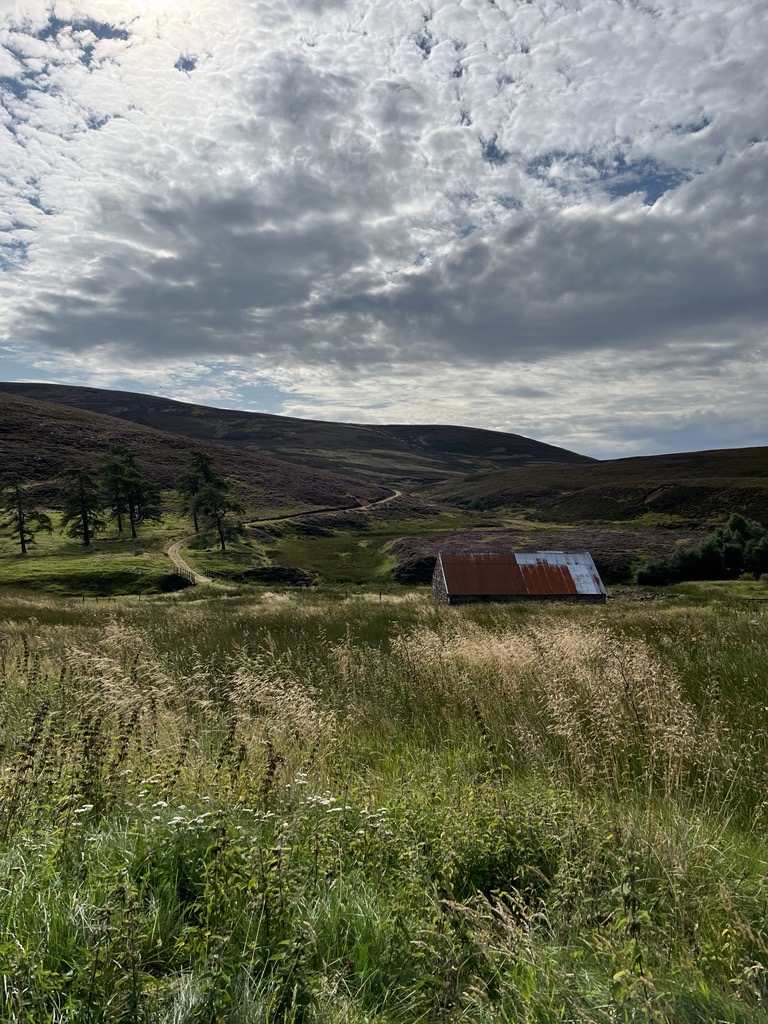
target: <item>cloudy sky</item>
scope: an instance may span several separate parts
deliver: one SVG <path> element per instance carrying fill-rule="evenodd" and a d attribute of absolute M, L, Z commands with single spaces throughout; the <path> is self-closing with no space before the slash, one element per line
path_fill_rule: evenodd
<path fill-rule="evenodd" d="M 219 405 L 321 418 L 386 422 L 451 422 L 519 432 L 601 457 L 768 443 L 768 5 L 762 0 L 80 0 L 0 0 L 0 377 L 124 388 Z"/>

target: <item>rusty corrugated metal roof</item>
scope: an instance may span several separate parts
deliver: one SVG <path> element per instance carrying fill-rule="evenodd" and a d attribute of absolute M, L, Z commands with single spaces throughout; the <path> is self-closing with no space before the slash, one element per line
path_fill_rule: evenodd
<path fill-rule="evenodd" d="M 440 553 L 439 557 L 448 593 L 452 596 L 497 596 L 501 597 L 530 596 L 605 595 L 605 589 L 591 557 L 587 552 L 575 553 L 541 551 L 532 553 L 454 552 Z"/>

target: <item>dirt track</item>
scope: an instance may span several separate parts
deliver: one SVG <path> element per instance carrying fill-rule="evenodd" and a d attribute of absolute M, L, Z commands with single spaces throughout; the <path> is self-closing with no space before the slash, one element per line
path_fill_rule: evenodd
<path fill-rule="evenodd" d="M 321 508 L 264 519 L 252 520 L 244 525 L 251 526 L 262 525 L 294 519 L 316 516 L 331 512 L 346 512 L 365 511 L 388 503 L 403 495 L 399 489 L 395 489 L 391 495 L 379 500 L 351 507 L 345 506 L 338 506 Z M 211 578 L 198 573 L 186 562 L 180 553 L 181 547 L 193 538 L 187 537 L 173 543 L 167 550 L 167 554 L 175 566 L 185 574 L 192 578 L 196 584 L 210 583 L 214 582 Z"/>

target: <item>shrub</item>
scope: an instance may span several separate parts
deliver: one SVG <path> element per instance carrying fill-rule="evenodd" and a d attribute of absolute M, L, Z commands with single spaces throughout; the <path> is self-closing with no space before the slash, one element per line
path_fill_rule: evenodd
<path fill-rule="evenodd" d="M 636 573 L 637 583 L 649 585 L 665 585 L 684 581 L 738 578 L 742 573 L 749 573 L 751 578 L 768 570 L 768 530 L 759 523 L 739 515 L 732 515 L 725 525 L 707 537 L 696 547 L 679 549 L 667 558 L 649 562 Z"/>

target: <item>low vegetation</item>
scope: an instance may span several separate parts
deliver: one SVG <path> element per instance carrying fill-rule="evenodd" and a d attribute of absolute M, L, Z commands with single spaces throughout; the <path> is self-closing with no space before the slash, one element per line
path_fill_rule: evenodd
<path fill-rule="evenodd" d="M 637 572 L 637 581 L 642 584 L 663 585 L 685 581 L 732 579 L 743 575 L 753 579 L 768 573 L 768 530 L 759 523 L 738 514 L 730 517 L 727 523 L 694 547 L 681 547 L 666 558 L 650 562 Z"/>
<path fill-rule="evenodd" d="M 767 818 L 768 754 L 768 619 L 762 605 L 734 601 L 724 591 L 642 602 L 632 590 L 603 608 L 511 606 L 435 607 L 423 593 L 283 593 L 193 588 L 182 595 L 107 604 L 0 592 L 0 976 L 0 1019 L 9 1021 L 174 1024 L 411 1024 L 418 1021 L 462 1024 L 768 1021 Z"/>
<path fill-rule="evenodd" d="M 429 489 L 430 496 L 447 504 L 496 512 L 504 510 L 545 522 L 587 526 L 593 523 L 647 523 L 650 518 L 657 527 L 706 530 L 722 523 L 734 510 L 762 522 L 768 518 L 768 447 L 749 448 L 610 460 L 582 465 L 552 465 L 524 466 L 517 470 L 485 472 L 450 480 Z"/>
<path fill-rule="evenodd" d="M 113 415 L 84 411 L 64 405 L 21 397 L 7 391 L 0 385 L 0 472 L 23 472 L 41 490 L 44 507 L 54 505 L 58 499 L 57 475 L 71 466 L 92 471 L 100 461 L 109 457 L 110 449 L 126 448 L 164 490 L 173 489 L 196 451 L 208 454 L 223 477 L 238 477 L 248 496 L 247 514 L 253 518 L 320 507 L 351 505 L 386 496 L 387 488 L 275 458 L 261 450 L 250 451 L 201 437 L 192 430 L 189 436 L 174 433 L 173 417 L 158 417 L 158 428 L 118 417 L 124 397 L 111 392 L 94 392 L 106 397 L 103 408 L 111 408 Z M 195 407 L 173 402 L 185 411 Z"/>
<path fill-rule="evenodd" d="M 305 490 L 338 487 L 340 474 L 355 481 L 356 493 L 372 484 L 416 486 L 491 467 L 499 469 L 543 462 L 570 464 L 592 462 L 588 457 L 520 435 L 460 426 L 357 424 L 312 420 L 190 404 L 156 396 L 47 384 L 0 383 L 2 402 L 31 403 L 45 415 L 77 417 L 81 423 L 100 421 L 100 430 L 128 432 L 140 425 L 147 445 L 159 431 L 208 451 L 224 464 L 227 448 L 232 456 L 230 474 L 240 462 L 242 475 L 259 474 L 259 461 L 270 466 L 272 477 L 281 476 L 281 486 L 274 489 L 278 494 L 295 494 L 298 483 Z M 168 454 L 158 452 L 164 462 Z"/>
<path fill-rule="evenodd" d="M 3 588 L 27 588 L 37 591 L 84 597 L 113 597 L 117 595 L 154 593 L 178 586 L 178 578 L 171 575 L 173 567 L 165 552 L 169 545 L 188 531 L 189 527 L 177 513 L 168 512 L 161 523 L 146 523 L 135 541 L 125 531 L 121 536 L 113 523 L 84 546 L 80 537 L 69 538 L 61 528 L 61 514 L 51 509 L 49 518 L 53 530 L 36 536 L 35 543 L 24 556 L 20 555 L 17 541 L 11 532 L 0 534 L 0 582 Z"/>
<path fill-rule="evenodd" d="M 572 453 L 549 450 L 561 462 L 450 480 L 422 498 L 344 479 L 317 467 L 344 466 L 371 482 L 393 470 L 422 485 L 483 463 L 496 435 L 459 428 L 395 427 L 369 428 L 312 424 L 288 439 L 293 466 L 249 450 L 257 436 L 276 451 L 287 443 L 271 419 L 122 395 L 122 415 L 174 427 L 178 434 L 4 392 L 0 418 L 5 466 L 23 466 L 31 438 L 44 426 L 48 440 L 29 485 L 15 478 L 4 492 L 0 569 L 0 1020 L 20 1024 L 638 1024 L 768 1024 L 768 725 L 768 532 L 746 515 L 768 523 L 766 449 L 591 463 Z M 645 559 L 643 585 L 693 580 L 664 591 L 622 587 L 606 606 L 435 606 L 427 593 L 392 582 L 426 582 L 441 547 L 590 549 L 608 582 L 626 581 Z M 191 566 L 218 583 L 179 592 L 166 549 L 183 537 Z M 546 446 L 512 435 L 493 465 L 544 457 Z"/>

